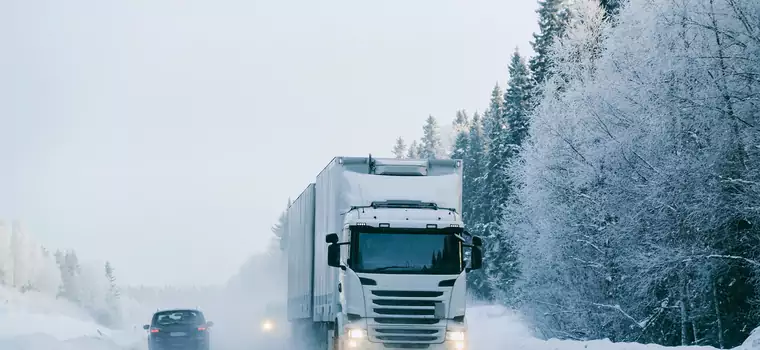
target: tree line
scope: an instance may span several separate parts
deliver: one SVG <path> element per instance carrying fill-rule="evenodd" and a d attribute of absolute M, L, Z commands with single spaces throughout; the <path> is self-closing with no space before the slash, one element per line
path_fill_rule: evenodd
<path fill-rule="evenodd" d="M 760 2 L 748 0 L 654 0 L 627 2 L 620 0 L 539 0 L 539 30 L 530 42 L 536 55 L 524 58 L 517 49 L 509 61 L 509 77 L 503 89 L 497 84 L 483 113 L 456 112 L 453 125 L 456 134 L 452 149 L 443 149 L 437 120 L 430 115 L 424 124 L 422 137 L 409 143 L 398 137 L 391 151 L 398 158 L 456 158 L 464 160 L 464 219 L 471 232 L 486 237 L 486 268 L 468 276 L 471 289 L 479 298 L 499 302 L 522 311 L 542 337 L 650 342 L 666 345 L 710 345 L 724 349 L 739 345 L 760 322 L 760 296 L 758 292 L 760 195 Z"/>
<path fill-rule="evenodd" d="M 116 327 L 121 325 L 120 291 L 116 284 L 115 270 L 109 261 L 100 266 L 90 264 L 82 265 L 74 250 L 51 252 L 24 231 L 18 221 L 8 225 L 0 220 L 0 287 L 11 288 L 23 293 L 36 292 L 54 298 L 64 299 L 84 309 L 98 322 L 108 327 Z"/>

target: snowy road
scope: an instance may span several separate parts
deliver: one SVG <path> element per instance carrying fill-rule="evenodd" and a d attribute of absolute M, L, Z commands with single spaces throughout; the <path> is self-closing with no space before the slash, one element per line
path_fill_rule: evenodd
<path fill-rule="evenodd" d="M 658 345 L 630 344 L 613 343 L 603 340 L 585 342 L 552 340 L 546 341 L 535 339 L 516 317 L 503 308 L 493 306 L 473 307 L 469 314 L 471 334 L 471 350 L 659 350 L 667 348 Z M 144 334 L 141 330 L 103 333 L 95 335 L 85 335 L 63 340 L 60 335 L 67 330 L 63 324 L 57 322 L 58 334 L 28 333 L 12 337 L 0 334 L 0 349 L 5 350 L 146 350 Z M 272 350 L 257 343 L 255 339 L 243 342 L 216 342 L 215 350 Z M 760 350 L 760 332 L 754 332 L 744 345 L 734 350 Z M 710 347 L 678 347 L 679 350 L 716 350 Z M 77 325 L 73 322 L 68 329 L 82 332 L 82 325 Z M 217 335 L 221 338 L 225 332 L 220 328 Z M 44 324 L 36 324 L 36 328 L 43 329 Z"/>

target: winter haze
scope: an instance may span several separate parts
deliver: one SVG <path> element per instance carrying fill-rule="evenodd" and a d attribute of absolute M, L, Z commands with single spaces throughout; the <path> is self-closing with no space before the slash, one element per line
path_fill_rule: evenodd
<path fill-rule="evenodd" d="M 334 155 L 389 155 L 394 137 L 419 138 L 423 120 L 431 113 L 446 127 L 458 108 L 482 109 L 494 82 L 506 82 L 508 58 L 516 46 L 530 55 L 530 34 L 536 30 L 535 2 L 388 1 L 374 2 L 338 1 L 124 1 L 5 1 L 0 12 L 0 38 L 4 53 L 0 57 L 0 196 L 0 218 L 21 220 L 25 229 L 53 248 L 75 248 L 81 257 L 112 261 L 122 283 L 158 285 L 208 284 L 226 281 L 252 253 L 265 250 L 271 227 L 290 196 L 294 198 Z"/>
<path fill-rule="evenodd" d="M 0 7 L 0 144 L 0 350 L 136 350 L 201 342 L 212 332 L 211 350 L 332 350 L 336 339 L 347 348 L 401 347 L 413 341 L 428 349 L 503 350 L 656 350 L 757 350 L 760 343 L 760 48 L 760 0 L 544 0 L 487 2 L 239 2 L 164 2 L 103 3 L 18 2 Z M 352 161 L 336 162 L 324 176 L 315 177 L 334 155 L 368 155 L 431 160 L 429 176 L 397 177 L 342 172 Z M 441 198 L 461 199 L 461 208 L 413 208 L 355 208 L 377 198 L 444 202 Z M 142 328 L 156 309 L 199 307 L 213 323 L 177 317 Z M 472 238 L 462 254 L 456 234 L 430 235 L 463 224 Z M 325 255 L 325 232 L 339 232 L 347 224 L 344 249 L 332 244 Z M 394 235 L 387 236 L 366 227 L 389 219 Z M 315 180 L 288 211 L 284 206 Z M 414 243 L 427 235 L 440 243 Z M 426 226 L 425 232 L 400 229 Z"/>

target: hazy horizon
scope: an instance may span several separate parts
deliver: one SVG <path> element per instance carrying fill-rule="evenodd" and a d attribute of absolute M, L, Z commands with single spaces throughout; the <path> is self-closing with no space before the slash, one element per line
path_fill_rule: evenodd
<path fill-rule="evenodd" d="M 11 1 L 0 14 L 0 37 L 7 52 L 0 59 L 0 165 L 0 221 L 20 220 L 26 231 L 51 248 L 74 248 L 82 260 L 109 260 L 114 264 L 119 283 L 137 285 L 197 285 L 224 283 L 252 253 L 261 252 L 269 244 L 270 230 L 290 197 L 294 199 L 334 155 L 389 155 L 396 137 L 420 138 L 424 119 L 433 114 L 443 126 L 450 123 L 458 109 L 485 110 L 493 84 L 506 82 L 508 62 L 516 46 L 529 55 L 531 35 L 537 28 L 536 2 L 517 4 L 502 1 L 334 2 L 190 1 L 108 3 L 96 1 L 57 2 L 41 1 Z"/>

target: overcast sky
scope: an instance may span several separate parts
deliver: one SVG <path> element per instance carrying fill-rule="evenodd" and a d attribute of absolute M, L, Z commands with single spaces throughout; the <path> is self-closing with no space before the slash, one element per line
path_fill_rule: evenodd
<path fill-rule="evenodd" d="M 53 248 L 75 248 L 82 259 L 112 260 L 122 284 L 206 284 L 226 281 L 249 255 L 265 248 L 271 228 L 289 197 L 296 197 L 334 155 L 389 155 L 395 137 L 418 138 L 428 113 L 449 124 L 457 109 L 484 110 L 494 83 L 506 81 L 509 56 L 518 45 L 524 53 L 532 53 L 528 43 L 537 27 L 534 0 L 387 0 L 383 1 L 243 0 L 239 1 L 145 0 L 116 1 L 3 0 L 0 7 L 0 220 L 20 219 L 29 232 Z"/>

